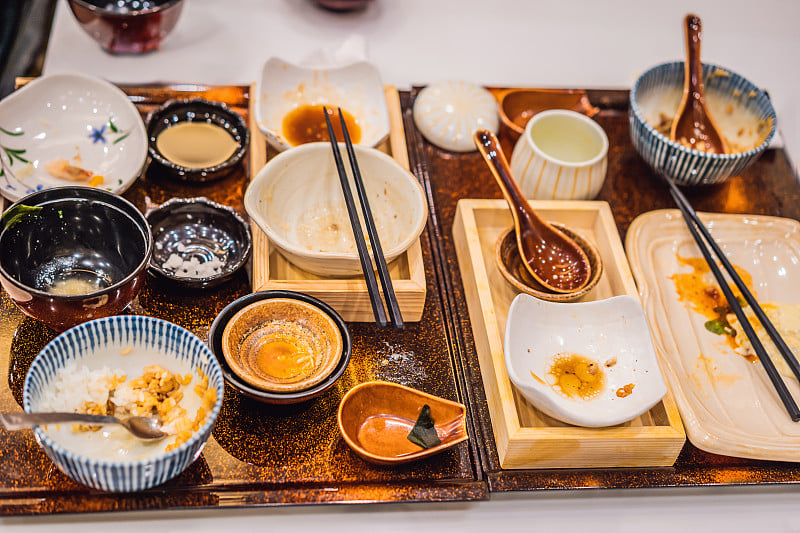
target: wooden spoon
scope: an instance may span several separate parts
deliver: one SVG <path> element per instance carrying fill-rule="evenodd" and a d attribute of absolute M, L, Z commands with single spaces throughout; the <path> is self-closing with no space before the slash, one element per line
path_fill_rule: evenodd
<path fill-rule="evenodd" d="M 687 49 L 687 56 L 685 64 L 685 80 L 683 97 L 672 125 L 670 133 L 671 140 L 704 152 L 723 154 L 728 151 L 726 144 L 711 116 L 705 103 L 702 73 L 702 64 L 700 58 L 701 32 L 701 23 L 700 18 L 690 13 L 685 20 L 685 26 Z"/>
<path fill-rule="evenodd" d="M 530 206 L 513 178 L 506 158 L 495 135 L 487 130 L 477 130 L 474 134 L 475 143 L 489 166 L 503 193 L 512 213 L 518 247 L 525 266 L 533 278 L 548 290 L 557 293 L 570 293 L 582 289 L 589 281 L 591 272 L 589 261 L 584 251 L 569 237 L 540 218 Z"/>

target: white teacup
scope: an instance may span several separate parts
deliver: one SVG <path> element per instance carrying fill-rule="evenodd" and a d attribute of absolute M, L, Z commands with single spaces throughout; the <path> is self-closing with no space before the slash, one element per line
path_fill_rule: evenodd
<path fill-rule="evenodd" d="M 577 112 L 566 110 L 548 110 L 537 114 L 528 121 L 524 132 L 515 145 L 510 162 L 511 170 L 526 198 L 564 200 L 586 200 L 596 198 L 605 180 L 607 168 L 608 138 L 603 129 L 593 120 Z"/>

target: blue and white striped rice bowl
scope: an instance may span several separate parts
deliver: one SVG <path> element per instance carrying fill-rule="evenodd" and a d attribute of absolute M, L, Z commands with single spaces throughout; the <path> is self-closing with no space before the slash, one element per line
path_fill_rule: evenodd
<path fill-rule="evenodd" d="M 169 367 L 169 361 L 182 366 L 188 366 L 195 374 L 198 368 L 208 377 L 209 386 L 216 389 L 217 399 L 204 424 L 191 438 L 175 449 L 152 458 L 129 462 L 106 460 L 78 454 L 65 449 L 51 438 L 46 431 L 39 427 L 34 428 L 35 437 L 45 452 L 61 471 L 82 484 L 104 490 L 125 492 L 142 490 L 162 483 L 178 475 L 199 457 L 214 425 L 222 404 L 224 385 L 220 365 L 203 341 L 187 330 L 164 320 L 144 316 L 120 315 L 89 321 L 66 331 L 50 342 L 35 358 L 25 379 L 23 390 L 23 407 L 26 413 L 35 409 L 61 369 L 73 362 L 93 370 L 106 366 L 113 370 L 119 365 L 115 358 L 124 357 L 137 368 L 157 364 Z M 158 352 L 160 359 L 149 356 L 144 360 L 136 354 Z M 130 355 L 120 356 L 122 349 L 132 348 Z"/>
<path fill-rule="evenodd" d="M 745 78 L 725 68 L 712 64 L 702 64 L 707 106 L 717 125 L 727 139 L 735 138 L 738 132 L 743 130 L 755 132 L 759 123 L 766 124 L 769 128 L 761 143 L 753 148 L 743 152 L 724 154 L 712 154 L 690 149 L 657 132 L 652 124 L 658 122 L 658 111 L 673 117 L 680 103 L 684 81 L 684 62 L 670 62 L 653 67 L 638 78 L 630 92 L 629 125 L 632 142 L 639 153 L 655 171 L 670 178 L 682 185 L 708 185 L 722 182 L 733 176 L 741 174 L 766 148 L 776 131 L 776 115 L 768 96 Z"/>

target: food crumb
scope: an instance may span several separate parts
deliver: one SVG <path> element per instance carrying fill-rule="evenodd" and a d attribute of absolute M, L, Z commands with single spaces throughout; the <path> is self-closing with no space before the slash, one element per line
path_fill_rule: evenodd
<path fill-rule="evenodd" d="M 622 398 L 629 396 L 632 392 L 636 384 L 630 383 L 620 388 L 616 391 L 616 396 Z"/>
<path fill-rule="evenodd" d="M 126 347 L 120 351 L 120 355 L 128 355 L 132 352 L 133 348 L 131 347 Z"/>
<path fill-rule="evenodd" d="M 605 366 L 608 368 L 610 368 L 616 365 L 617 363 L 617 357 L 613 357 L 611 358 L 605 362 Z"/>

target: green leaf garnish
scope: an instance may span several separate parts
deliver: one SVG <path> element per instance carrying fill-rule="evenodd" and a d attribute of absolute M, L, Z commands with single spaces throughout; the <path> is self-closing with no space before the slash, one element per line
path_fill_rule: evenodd
<path fill-rule="evenodd" d="M 727 321 L 721 318 L 710 320 L 704 323 L 707 330 L 718 335 L 728 335 L 732 337 L 736 336 L 736 331 L 730 325 Z"/>
<path fill-rule="evenodd" d="M 20 204 L 6 211 L 0 218 L 0 227 L 7 229 L 12 227 L 25 216 L 30 213 L 41 211 L 44 208 L 40 206 L 29 206 L 22 204 Z"/>
<path fill-rule="evenodd" d="M 429 405 L 425 404 L 420 413 L 415 425 L 407 437 L 412 442 L 425 449 L 427 449 L 440 444 L 441 442 L 437 434 Z"/>

